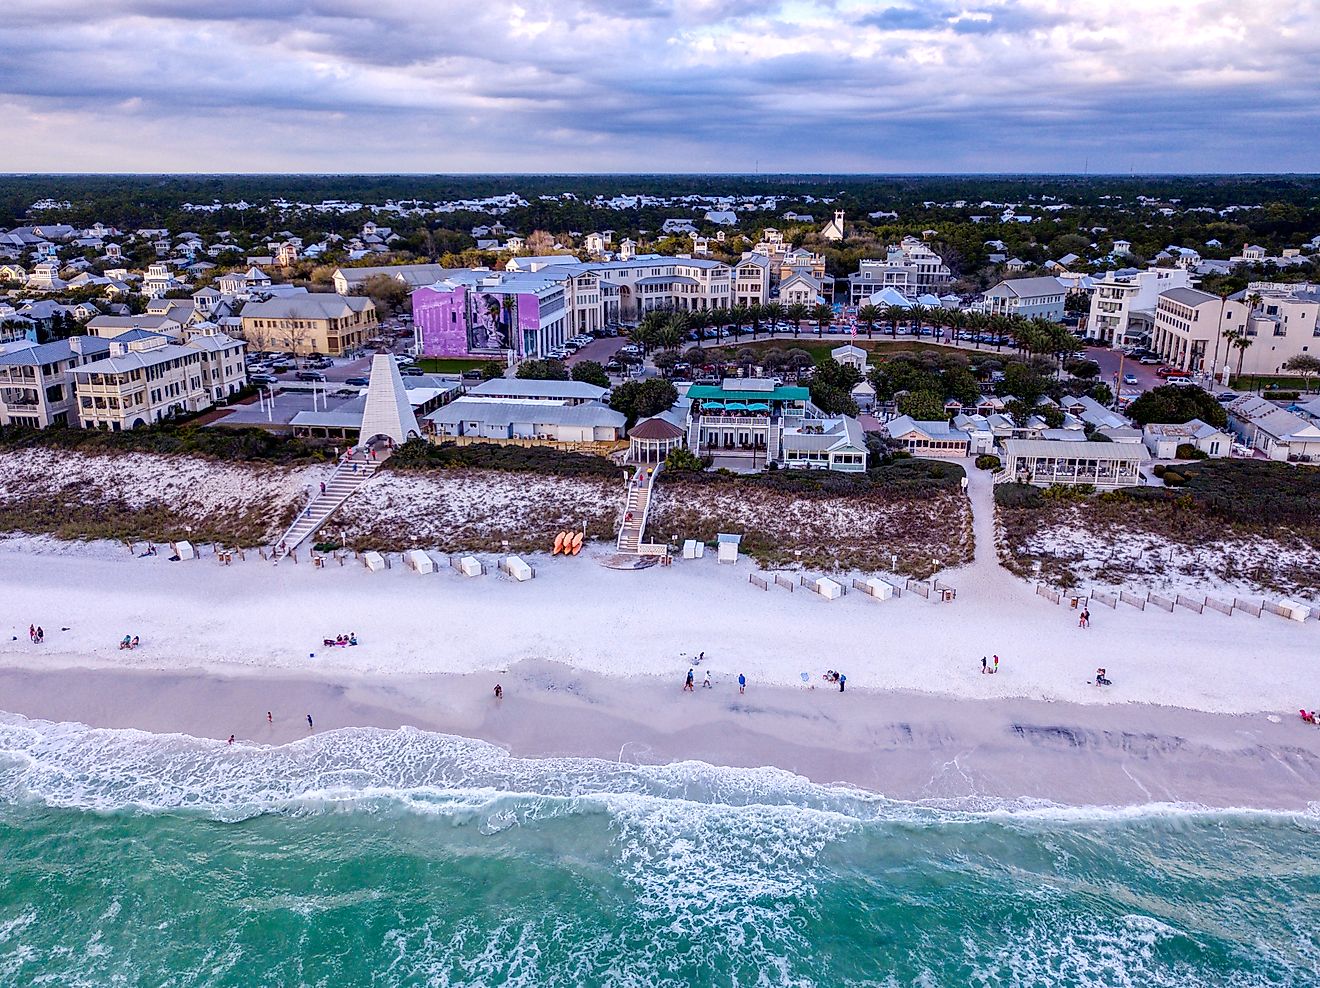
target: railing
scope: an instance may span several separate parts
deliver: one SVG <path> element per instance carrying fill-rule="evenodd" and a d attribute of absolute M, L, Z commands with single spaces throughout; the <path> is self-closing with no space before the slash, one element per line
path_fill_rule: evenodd
<path fill-rule="evenodd" d="M 926 599 L 929 599 L 930 593 L 930 588 L 925 584 L 915 580 L 907 579 L 905 590 L 906 589 L 916 593 Z"/>
<path fill-rule="evenodd" d="M 823 596 L 823 592 L 818 587 L 816 578 L 810 578 L 806 576 L 799 576 L 799 585 L 805 587 L 812 592 Z M 842 595 L 847 595 L 849 589 L 841 584 L 835 584 L 838 585 Z"/>
<path fill-rule="evenodd" d="M 750 573 L 748 582 L 753 585 L 756 586 L 765 591 L 769 591 L 769 581 L 753 573 Z"/>
<path fill-rule="evenodd" d="M 1234 606 L 1232 602 L 1225 603 L 1207 595 L 1204 602 L 1205 606 L 1231 617 L 1234 610 Z"/>
<path fill-rule="evenodd" d="M 1174 609 L 1174 601 L 1163 596 L 1148 592 L 1147 601 L 1156 605 L 1171 613 Z"/>
<path fill-rule="evenodd" d="M 795 587 L 792 581 L 785 577 L 777 573 L 774 577 L 774 581 L 775 585 L 786 589 L 790 592 L 794 591 Z"/>
<path fill-rule="evenodd" d="M 1193 611 L 1198 614 L 1203 613 L 1205 604 L 1204 601 L 1198 602 L 1180 593 L 1175 598 L 1176 604 Z"/>
<path fill-rule="evenodd" d="M 1262 609 L 1278 616 L 1287 617 L 1291 618 L 1291 610 L 1287 608 L 1269 601 L 1262 601 Z"/>
<path fill-rule="evenodd" d="M 1092 590 L 1090 597 L 1091 600 L 1097 601 L 1115 610 L 1119 599 L 1114 595 Z"/>

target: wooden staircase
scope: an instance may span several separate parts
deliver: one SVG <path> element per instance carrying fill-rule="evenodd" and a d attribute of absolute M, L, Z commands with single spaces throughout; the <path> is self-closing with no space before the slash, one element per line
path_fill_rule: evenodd
<path fill-rule="evenodd" d="M 635 555 L 639 553 L 648 517 L 653 486 L 662 466 L 657 465 L 648 477 L 645 467 L 640 467 L 628 483 L 626 493 L 623 512 L 616 545 L 619 553 Z"/>
<path fill-rule="evenodd" d="M 388 448 L 378 449 L 374 460 L 367 448 L 356 447 L 352 456 L 341 459 L 325 484 L 325 491 L 314 496 L 308 506 L 295 519 L 276 546 L 271 557 L 277 562 L 289 554 L 321 528 L 342 504 L 368 482 L 391 452 Z"/>

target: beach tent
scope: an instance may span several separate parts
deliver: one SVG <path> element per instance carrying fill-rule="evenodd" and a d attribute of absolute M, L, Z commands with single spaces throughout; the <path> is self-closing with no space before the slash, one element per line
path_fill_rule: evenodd
<path fill-rule="evenodd" d="M 735 564 L 738 559 L 739 547 L 742 536 L 724 533 L 718 533 L 717 538 L 717 562 Z"/>
<path fill-rule="evenodd" d="M 367 551 L 362 557 L 364 564 L 369 571 L 376 572 L 384 570 L 386 566 L 385 560 L 379 552 L 373 551 Z"/>
<path fill-rule="evenodd" d="M 409 566 L 419 574 L 427 574 L 434 573 L 435 569 L 434 561 L 423 551 L 419 549 L 413 549 L 405 553 L 405 558 Z"/>
<path fill-rule="evenodd" d="M 464 576 L 471 577 L 481 576 L 483 570 L 481 562 L 474 556 L 468 555 L 462 557 L 459 562 L 459 570 Z"/>

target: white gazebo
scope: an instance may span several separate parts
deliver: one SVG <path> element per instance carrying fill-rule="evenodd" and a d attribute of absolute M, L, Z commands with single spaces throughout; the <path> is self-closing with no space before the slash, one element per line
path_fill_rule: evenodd
<path fill-rule="evenodd" d="M 639 422 L 629 433 L 630 448 L 629 455 L 632 462 L 662 462 L 667 458 L 670 452 L 684 445 L 684 430 L 674 423 L 664 418 L 657 416 Z"/>

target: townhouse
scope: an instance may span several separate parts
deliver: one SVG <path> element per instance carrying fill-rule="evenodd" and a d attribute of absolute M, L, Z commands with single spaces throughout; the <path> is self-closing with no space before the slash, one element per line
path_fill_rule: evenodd
<path fill-rule="evenodd" d="M 71 372 L 74 368 L 107 355 L 110 348 L 109 341 L 93 336 L 79 336 L 44 344 L 22 341 L 0 347 L 0 424 L 36 428 L 79 424 Z"/>
<path fill-rule="evenodd" d="M 980 307 L 991 314 L 1023 317 L 1028 319 L 1042 318 L 1057 322 L 1062 321 L 1067 290 L 1057 278 L 1048 277 L 1003 280 L 985 293 Z"/>
<path fill-rule="evenodd" d="M 246 303 L 241 314 L 241 329 L 244 339 L 254 348 L 262 350 L 281 347 L 295 354 L 319 353 L 336 356 L 361 348 L 367 340 L 377 334 L 379 324 L 374 303 L 369 298 L 325 293 L 304 293 Z"/>
<path fill-rule="evenodd" d="M 1111 346 L 1132 345 L 1149 341 L 1153 332 L 1158 299 L 1162 293 L 1179 288 L 1190 289 L 1193 282 L 1190 272 L 1183 268 L 1152 268 L 1145 270 L 1130 268 L 1108 272 L 1094 284 L 1085 332 L 1087 338 L 1101 341 Z"/>

